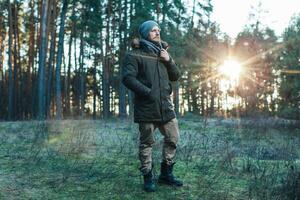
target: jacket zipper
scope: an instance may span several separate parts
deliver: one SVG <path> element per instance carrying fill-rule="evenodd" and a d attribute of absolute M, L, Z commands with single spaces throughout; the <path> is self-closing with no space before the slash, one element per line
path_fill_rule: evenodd
<path fill-rule="evenodd" d="M 160 98 L 160 108 L 161 118 L 163 122 L 164 120 L 162 108 L 162 102 L 163 104 L 162 100 L 161 87 L 160 77 L 159 64 L 159 59 L 157 55 L 157 66 L 156 64 L 158 75 L 159 88 Z"/>

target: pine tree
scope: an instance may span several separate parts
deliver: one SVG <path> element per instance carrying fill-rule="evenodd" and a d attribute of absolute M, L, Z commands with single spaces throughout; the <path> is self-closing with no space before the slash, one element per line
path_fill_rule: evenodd
<path fill-rule="evenodd" d="M 38 83 L 38 118 L 41 119 L 45 119 L 46 115 L 46 111 L 45 113 L 46 108 L 45 89 L 45 69 L 47 50 L 47 22 L 49 1 L 47 0 L 43 0 L 42 3 L 42 8 L 41 23 L 40 28 L 41 26 L 40 33 L 41 35 L 39 53 L 39 62 Z"/>
<path fill-rule="evenodd" d="M 56 61 L 56 79 L 55 83 L 56 87 L 56 117 L 57 119 L 61 119 L 62 117 L 62 108 L 61 89 L 61 78 L 60 80 L 61 72 L 61 67 L 63 51 L 64 46 L 65 20 L 67 9 L 69 1 L 67 0 L 63 0 L 61 13 L 60 18 L 60 23 L 59 36 L 58 49 Z"/>
<path fill-rule="evenodd" d="M 299 45 L 300 39 L 300 18 L 299 16 L 292 19 L 290 25 L 285 31 L 283 35 L 283 39 L 284 47 L 281 52 L 279 58 L 278 65 L 278 69 L 280 73 L 279 79 L 280 77 L 279 94 L 280 95 L 279 102 L 279 115 L 287 118 L 300 119 L 300 113 L 299 109 L 300 103 L 300 68 L 300 49 Z"/>

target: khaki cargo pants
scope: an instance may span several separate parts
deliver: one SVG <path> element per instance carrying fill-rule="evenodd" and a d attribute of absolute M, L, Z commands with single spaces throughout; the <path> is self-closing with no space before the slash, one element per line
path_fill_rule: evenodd
<path fill-rule="evenodd" d="M 165 123 L 139 123 L 140 140 L 139 149 L 139 157 L 141 164 L 140 170 L 144 174 L 148 173 L 152 167 L 152 148 L 155 141 L 154 132 L 157 127 L 161 133 L 164 137 L 164 141 L 162 155 L 162 161 L 169 165 L 173 163 L 173 158 L 174 160 L 178 139 L 179 141 L 179 133 L 178 122 L 176 118 L 175 118 Z"/>

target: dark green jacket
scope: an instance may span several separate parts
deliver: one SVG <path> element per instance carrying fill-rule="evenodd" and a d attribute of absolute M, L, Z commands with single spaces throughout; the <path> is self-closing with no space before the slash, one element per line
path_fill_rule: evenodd
<path fill-rule="evenodd" d="M 161 60 L 154 54 L 143 49 L 139 48 L 131 51 L 126 54 L 123 66 L 122 82 L 125 86 L 134 92 L 134 122 L 166 122 L 176 117 L 173 104 L 170 96 L 172 92 L 172 87 L 170 81 L 177 81 L 181 73 L 171 57 L 169 63 Z"/>

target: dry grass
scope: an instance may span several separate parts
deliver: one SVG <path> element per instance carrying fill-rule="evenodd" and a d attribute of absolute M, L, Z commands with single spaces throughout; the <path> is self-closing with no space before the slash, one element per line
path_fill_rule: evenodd
<path fill-rule="evenodd" d="M 159 186 L 157 193 L 149 194 L 142 192 L 142 178 L 138 170 L 139 164 L 137 157 L 138 137 L 137 126 L 128 120 L 111 120 L 107 121 L 77 120 L 53 121 L 40 122 L 36 121 L 16 122 L 0 122 L 0 199 L 123 199 L 203 199 L 207 200 L 254 199 L 300 199 L 298 190 L 300 186 L 299 179 L 299 153 L 300 137 L 298 127 L 276 126 L 270 127 L 261 123 L 257 127 L 249 122 L 243 122 L 235 120 L 200 119 L 196 118 L 180 119 L 181 138 L 177 154 L 177 162 L 175 172 L 185 183 L 184 187 L 178 188 Z M 161 153 L 162 137 L 157 133 L 153 155 L 156 175 L 159 173 L 159 165 Z"/>

